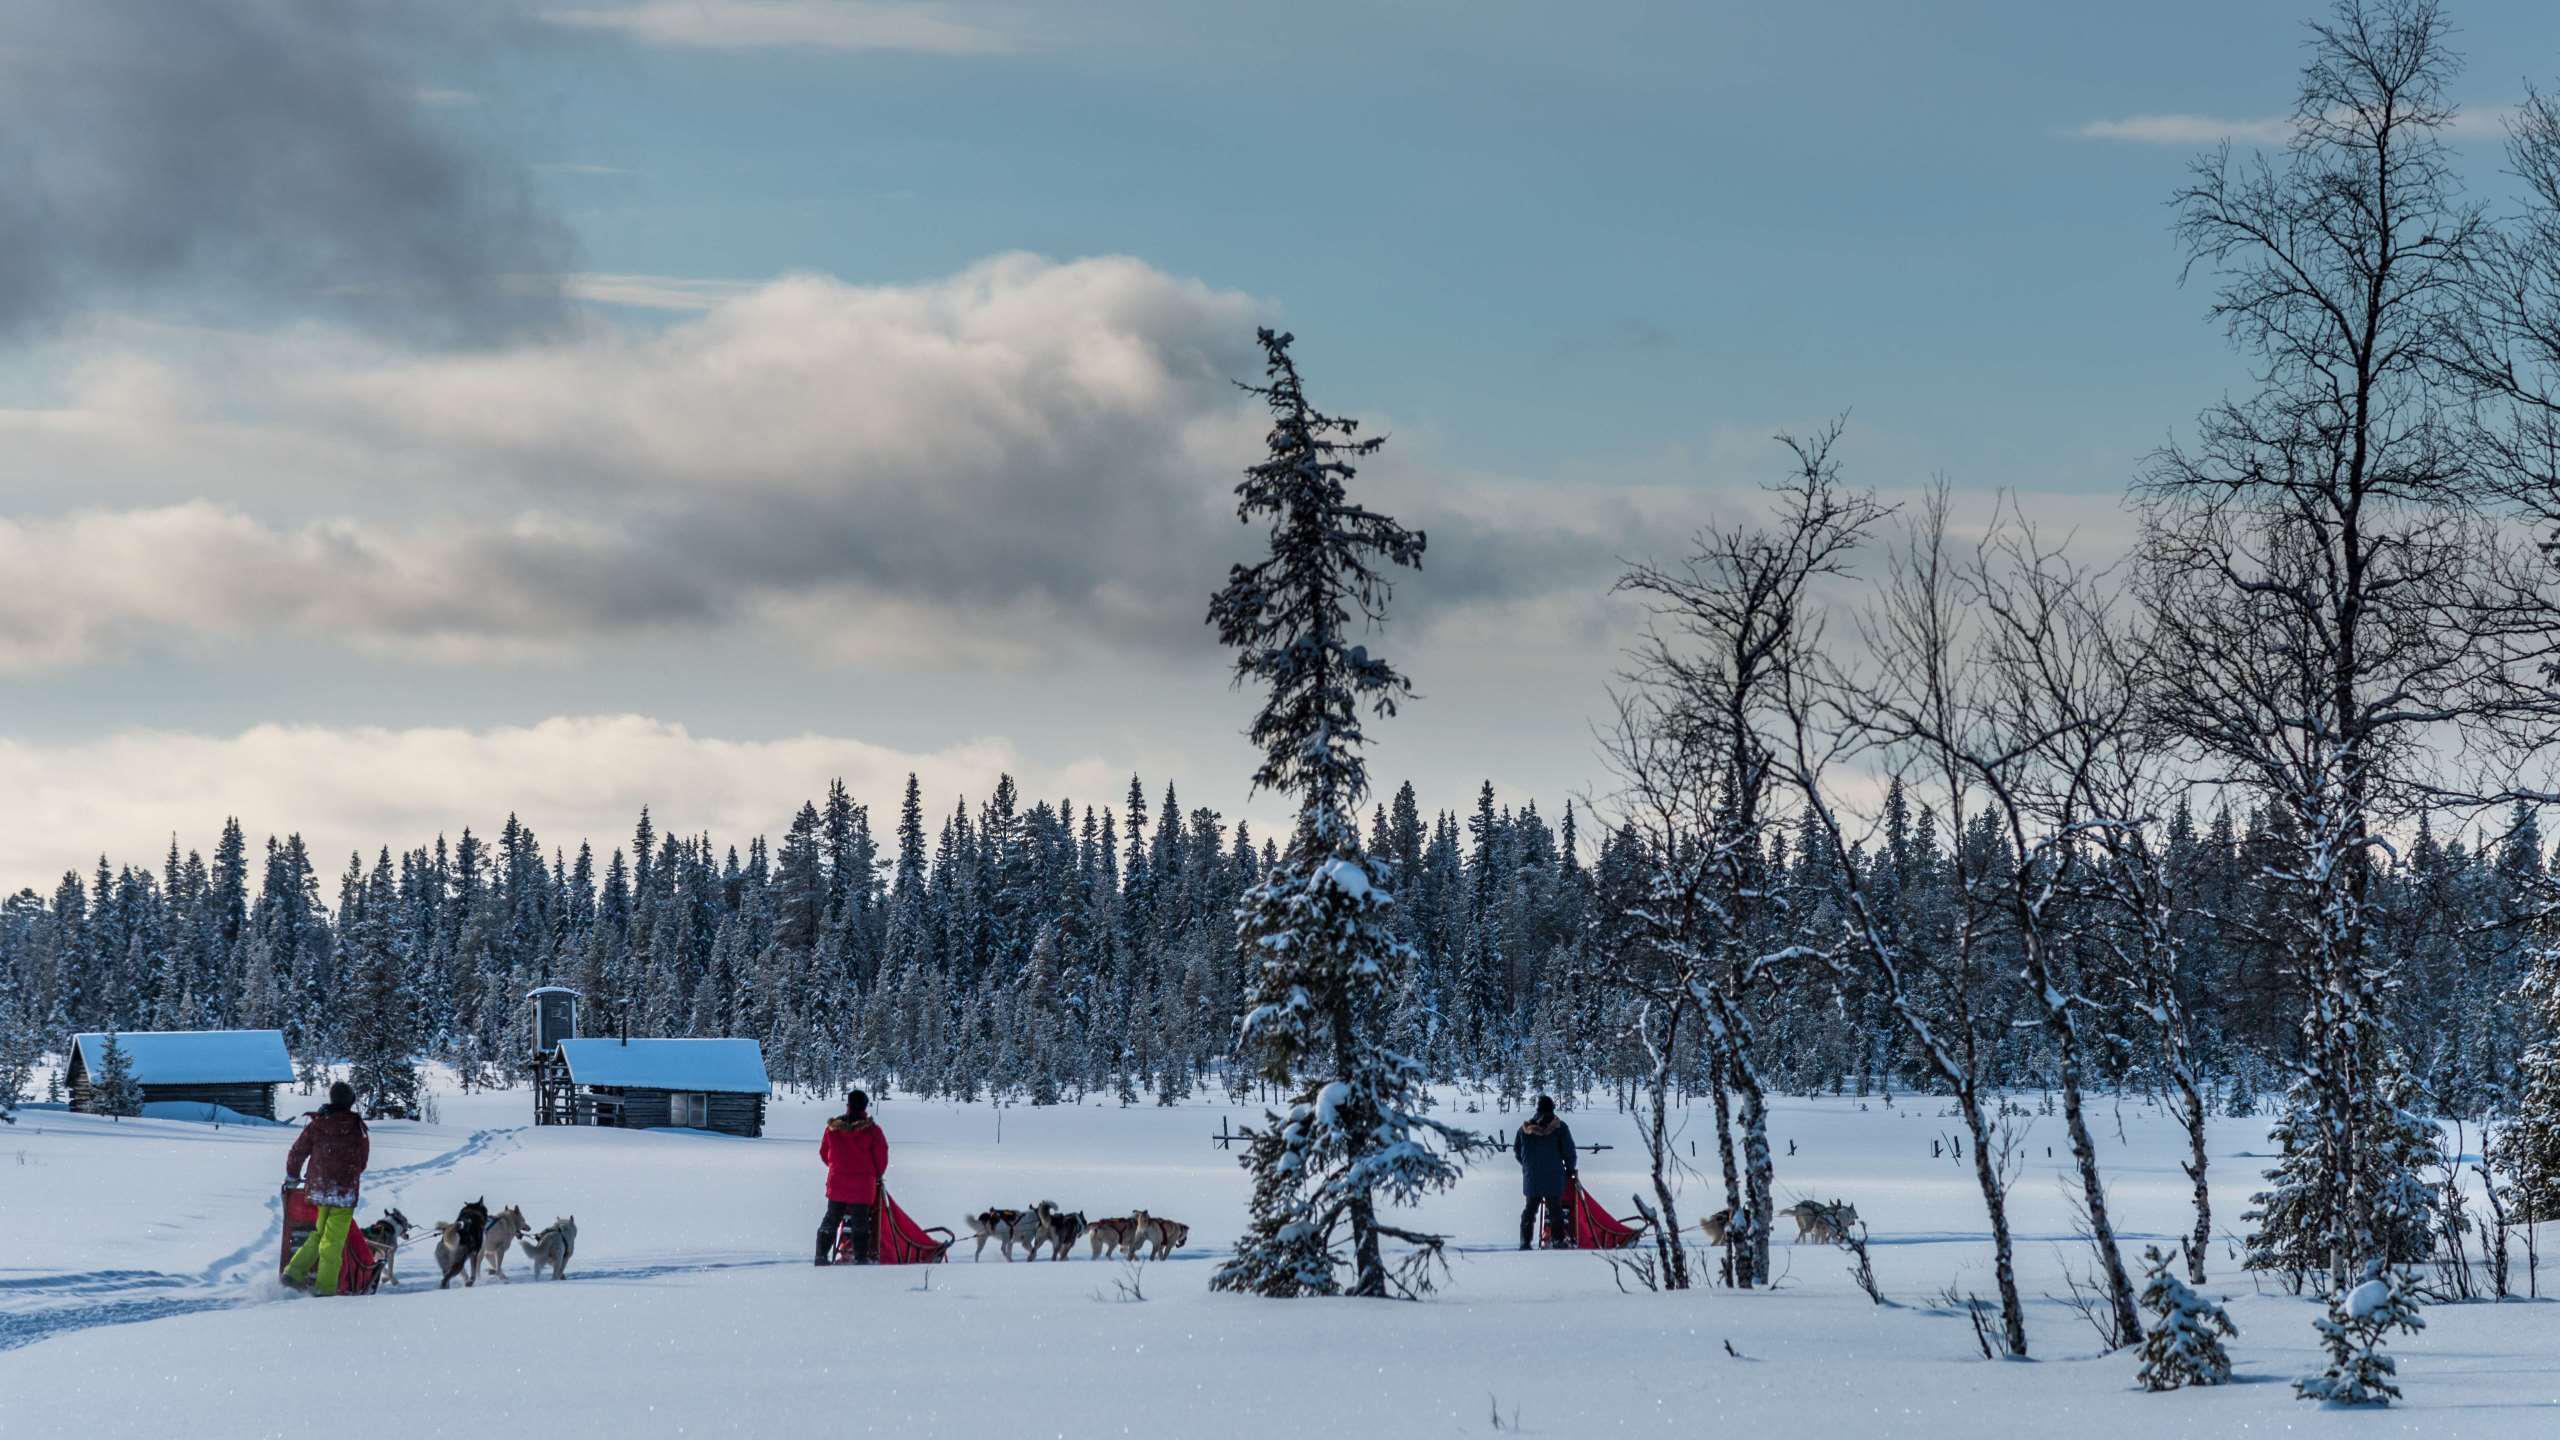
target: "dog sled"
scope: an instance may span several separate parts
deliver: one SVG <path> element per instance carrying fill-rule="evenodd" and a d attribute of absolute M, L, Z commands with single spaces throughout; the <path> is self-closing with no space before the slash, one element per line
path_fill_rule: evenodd
<path fill-rule="evenodd" d="M 374 1294 L 380 1282 L 381 1260 L 360 1227 L 350 1224 L 342 1251 L 337 1294 L 346 1295 Z M 318 1226 L 318 1208 L 300 1184 L 288 1181 L 282 1188 L 282 1235 L 279 1260 L 279 1276 L 285 1272 L 293 1255 Z"/>
<path fill-rule="evenodd" d="M 1553 1224 L 1551 1212 L 1547 1212 L 1544 1241 L 1547 1248 L 1604 1249 L 1626 1249 L 1642 1238 L 1648 1228 L 1646 1222 L 1627 1223 L 1613 1216 L 1576 1183 L 1568 1185 L 1566 1209 L 1571 1221 L 1572 1233 L 1566 1236 Z"/>
<path fill-rule="evenodd" d="M 877 1221 L 876 1261 L 880 1264 L 941 1264 L 956 1241 L 956 1234 L 947 1227 L 921 1227 L 882 1189 L 875 1210 Z M 850 1263 L 854 1253 L 849 1226 L 840 1227 L 831 1259 L 836 1263 Z"/>

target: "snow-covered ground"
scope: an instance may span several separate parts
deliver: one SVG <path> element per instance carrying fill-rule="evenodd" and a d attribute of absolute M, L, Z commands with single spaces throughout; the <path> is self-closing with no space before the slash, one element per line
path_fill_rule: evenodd
<path fill-rule="evenodd" d="M 816 1270 L 807 1262 L 821 1203 L 814 1141 L 829 1107 L 778 1098 L 766 1138 L 534 1127 L 521 1091 L 439 1096 L 440 1124 L 377 1123 L 363 1221 L 396 1204 L 423 1225 L 475 1197 L 520 1206 L 537 1225 L 574 1212 L 581 1234 L 569 1281 L 434 1289 L 429 1235 L 403 1252 L 403 1284 L 368 1301 L 291 1298 L 275 1284 L 276 1190 L 290 1128 L 147 1119 L 112 1122 L 37 1108 L 0 1138 L 0 1436 L 661 1436 L 1290 1436 L 1645 1435 L 2200 1437 L 2257 1434 L 2527 1438 L 2560 1434 L 2560 1303 L 2438 1306 L 2398 1353 L 2407 1401 L 2387 1414 L 2325 1412 L 2293 1399 L 2288 1381 L 2316 1367 L 2310 1302 L 2264 1292 L 2218 1247 L 2210 1293 L 2232 1297 L 2237 1384 L 2157 1396 L 2133 1390 L 2131 1355 L 2095 1356 L 2095 1336 L 2057 1297 L 2073 1253 L 2059 1120 L 2034 1120 L 2013 1203 L 2036 1362 L 1983 1362 L 1964 1318 L 1935 1300 L 1949 1286 L 1991 1297 L 1988 1248 L 1968 1166 L 1930 1149 L 1957 1126 L 1930 1098 L 1788 1100 L 1774 1117 L 1782 1192 L 1854 1201 L 1872 1228 L 1886 1309 L 1856 1293 L 1835 1250 L 1782 1247 L 1773 1291 L 1623 1295 L 1593 1254 L 1515 1252 L 1518 1185 L 1507 1158 L 1488 1163 L 1418 1217 L 1458 1242 L 1449 1286 L 1430 1303 L 1272 1302 L 1207 1293 L 1209 1271 L 1243 1224 L 1247 1182 L 1210 1135 L 1259 1113 L 1216 1104 L 1007 1108 L 965 1107 L 895 1099 L 882 1105 L 895 1195 L 927 1225 L 1047 1197 L 1098 1216 L 1142 1207 L 1192 1223 L 1190 1247 L 1141 1273 L 1144 1301 L 1123 1300 L 1117 1263 L 971 1263 L 965 1238 L 949 1266 Z M 2184 1227 L 2186 1194 L 2174 1124 L 2130 1100 L 2101 1114 L 2112 1199 L 2132 1252 Z M 1617 1147 L 1585 1162 L 1586 1183 L 1622 1215 L 1640 1179 L 1633 1122 L 1603 1105 L 1570 1116 L 1579 1139 Z M 2266 1148 L 2263 1121 L 2221 1121 L 2213 1146 L 2220 1228 L 2235 1230 Z M 1700 1178 L 1683 1201 L 1691 1215 L 1720 1203 Z"/>

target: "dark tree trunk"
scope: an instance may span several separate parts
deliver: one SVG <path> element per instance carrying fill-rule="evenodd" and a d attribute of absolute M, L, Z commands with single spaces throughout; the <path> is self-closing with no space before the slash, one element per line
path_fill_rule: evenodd
<path fill-rule="evenodd" d="M 1959 1091 L 1960 1108 L 1974 1148 L 1974 1169 L 1992 1231 L 1995 1253 L 1995 1275 L 2002 1311 L 2003 1339 L 2010 1356 L 2025 1359 L 2029 1354 L 2014 1266 L 2012 1238 L 2005 1206 L 2005 1192 L 1977 1088 L 1967 1081 Z"/>

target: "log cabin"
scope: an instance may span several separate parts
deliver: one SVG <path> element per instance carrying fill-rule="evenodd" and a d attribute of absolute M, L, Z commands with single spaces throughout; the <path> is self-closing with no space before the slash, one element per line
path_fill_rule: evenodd
<path fill-rule="evenodd" d="M 761 1136 L 770 1086 L 759 1043 L 751 1039 L 617 1038 L 566 1038 L 555 1041 L 557 1063 L 564 1072 L 568 1123 L 635 1128 L 692 1128 L 752 1137 Z"/>
<path fill-rule="evenodd" d="M 293 1068 L 280 1031 L 271 1030 L 224 1031 L 117 1032 L 117 1045 L 124 1051 L 144 1104 L 183 1103 L 214 1104 L 241 1115 L 275 1120 L 274 1087 L 294 1080 Z M 105 1033 L 83 1033 L 73 1036 L 65 1079 L 73 1112 L 101 1113 L 97 1079 L 104 1066 Z"/>

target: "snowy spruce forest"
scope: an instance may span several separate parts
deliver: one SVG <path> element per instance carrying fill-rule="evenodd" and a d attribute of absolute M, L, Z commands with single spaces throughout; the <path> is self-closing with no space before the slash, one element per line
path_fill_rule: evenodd
<path fill-rule="evenodd" d="M 1588 796 L 1427 795 L 1371 774 L 1367 743 L 1417 691 L 1396 654 L 1395 587 L 1429 571 L 1427 537 L 1365 504 L 1359 470 L 1385 441 L 1331 408 L 1316 340 L 1259 332 L 1268 449 L 1241 456 L 1235 506 L 1258 554 L 1200 585 L 1257 755 L 1251 788 L 1294 818 L 1272 835 L 1182 801 L 1201 776 L 1135 776 L 1114 796 L 856 794 L 829 784 L 773 835 L 706 835 L 643 811 L 627 837 L 540 836 L 512 814 L 486 832 L 391 836 L 343 860 L 205 816 L 206 847 L 94 858 L 0 903 L 0 1106 L 24 1103 L 71 1031 L 276 1027 L 310 1081 L 345 1074 L 376 1112 L 433 1123 L 443 1074 L 462 1096 L 516 1084 L 528 1059 L 524 994 L 549 983 L 582 991 L 589 1033 L 756 1038 L 783 1099 L 822 1107 L 848 1085 L 928 1104 L 920 1129 L 992 1101 L 1093 1124 L 1206 1102 L 1255 1116 L 1215 1179 L 1251 1197 L 1211 1250 L 1203 1296 L 1425 1298 L 1449 1288 L 1465 1249 L 1417 1216 L 1477 1166 L 1511 1176 L 1484 1130 L 1539 1092 L 1620 1138 L 1642 1237 L 1607 1272 L 1620 1292 L 1767 1291 L 1792 1282 L 1797 1242 L 1841 1251 L 1834 1320 L 1919 1299 L 1894 1243 L 1934 1244 L 1912 1214 L 1961 1215 L 1970 1259 L 1930 1311 L 1985 1360 L 2033 1357 L 2085 1320 L 2119 1390 L 2210 1388 L 2234 1379 L 2233 1321 L 2208 1286 L 2248 1283 L 2304 1356 L 2287 1393 L 2332 1407 L 2389 1405 L 2430 1314 L 2540 1294 L 2536 1226 L 2560 1214 L 2560 860 L 2544 833 L 2560 777 L 2560 100 L 2533 96 L 2513 112 L 2494 203 L 2448 144 L 2456 35 L 2427 0 L 2343 0 L 2311 27 L 2287 148 L 2202 155 L 2171 202 L 2178 235 L 2252 381 L 2183 425 L 2130 483 L 2126 553 L 2086 554 L 2009 502 L 1970 514 L 1943 485 L 1897 503 L 1866 482 L 1845 422 L 1780 437 L 1763 494 L 1617 581 L 1643 613 L 1599 716 Z M 1796 1135 L 1877 1135 L 1897 1101 L 1933 1115 L 1928 1183 L 1880 1179 L 1863 1205 L 1793 1190 Z M 2127 1109 L 2153 1163 L 2129 1177 Z M 484 1154 L 494 1127 L 419 1169 Z"/>
<path fill-rule="evenodd" d="M 1273 842 L 1134 781 L 1119 805 L 1026 799 L 1006 781 L 989 797 L 931 811 L 911 781 L 885 836 L 840 784 L 802 809 L 777 844 L 658 833 L 647 814 L 609 855 L 546 848 L 520 823 L 347 860 L 324 879 L 296 835 L 251 844 L 228 823 L 212 851 L 66 873 L 50 895 L 23 889 L 0 907 L 10 1004 L 49 1040 L 82 1029 L 281 1028 L 301 1061 L 360 1055 L 393 1095 L 415 1086 L 397 1057 L 440 1058 L 467 1075 L 513 1063 L 528 1042 L 522 995 L 539 984 L 568 984 L 589 997 L 591 1033 L 758 1037 L 777 1082 L 826 1093 L 865 1080 L 921 1095 L 1050 1103 L 1094 1093 L 1168 1103 L 1247 1076 L 1233 1061 L 1246 978 L 1233 936 L 1237 901 L 1277 859 Z M 1489 785 L 1465 812 L 1425 812 L 1410 785 L 1369 814 L 1364 847 L 1400 874 L 1393 931 L 1415 949 L 1389 1023 L 1433 1078 L 1510 1096 L 1625 1091 L 1650 1072 L 1630 1022 L 1641 1002 L 1593 974 L 1617 916 L 1638 907 L 1648 878 L 1640 833 L 1593 829 L 1574 804 L 1499 806 Z M 2533 812 L 2440 839 L 2424 818 L 2405 860 L 2376 876 L 2374 949 L 2393 968 L 2387 1019 L 2431 1108 L 2469 1118 L 2510 1112 L 2521 1096 L 2520 1056 L 2545 1033 L 2523 990 L 2553 879 Z M 2257 803 L 2199 818 L 2183 803 L 2160 826 L 2197 1070 L 2217 1111 L 2246 1115 L 2284 1091 L 2306 995 L 2282 928 L 2283 810 Z M 1763 986 L 1749 1001 L 1770 1085 L 1790 1093 L 1873 1094 L 1934 1084 L 1874 984 L 1853 973 L 1842 981 Z M 1894 785 L 1874 836 L 1851 854 L 1887 925 L 1922 934 L 1957 915 L 1964 874 L 2011 862 L 1989 816 L 1970 827 L 1959 866 L 1937 812 Z M 1979 993 L 1986 1086 L 2049 1087 L 2054 1057 L 2008 964 L 1992 962 Z M 1783 944 L 1815 944 L 1836 927 L 1827 854 L 1798 817 L 1766 835 L 1767 872 L 1790 917 Z M 2107 1087 L 2162 1085 L 2160 1051 L 2134 1016 L 2094 1059 L 2093 1076 Z M 1676 1082 L 1699 1094 L 1713 1087 L 1711 1056 L 1688 1046 Z"/>

